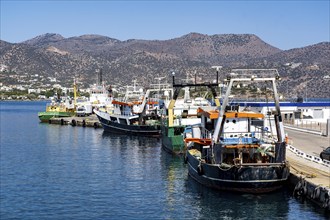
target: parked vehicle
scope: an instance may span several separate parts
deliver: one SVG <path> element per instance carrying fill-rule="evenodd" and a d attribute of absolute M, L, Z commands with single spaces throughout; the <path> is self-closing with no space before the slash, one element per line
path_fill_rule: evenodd
<path fill-rule="evenodd" d="M 82 117 L 91 115 L 93 112 L 92 105 L 90 104 L 84 104 L 86 105 L 79 106 L 77 107 L 76 112 L 76 116 L 80 117 L 80 116 Z"/>
<path fill-rule="evenodd" d="M 320 158 L 323 160 L 327 160 L 330 161 L 330 147 L 327 147 L 327 148 L 323 150 L 320 154 Z"/>

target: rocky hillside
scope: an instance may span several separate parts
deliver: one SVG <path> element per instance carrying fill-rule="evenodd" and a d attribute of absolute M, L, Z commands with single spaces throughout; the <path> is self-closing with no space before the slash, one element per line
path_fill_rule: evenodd
<path fill-rule="evenodd" d="M 284 80 L 280 85 L 280 91 L 284 92 L 293 91 L 298 95 L 308 87 L 310 96 L 317 97 L 330 97 L 329 88 L 323 78 L 330 74 L 330 43 L 326 42 L 301 48 L 283 51 L 266 43 L 256 36 L 249 34 L 236 35 L 236 34 L 206 35 L 196 33 L 191 33 L 181 37 L 164 41 L 154 40 L 150 41 L 133 39 L 124 41 L 98 35 L 85 35 L 77 37 L 65 38 L 58 34 L 45 34 L 17 44 L 12 44 L 8 42 L 0 41 L 0 65 L 8 67 L 9 71 L 21 74 L 37 74 L 46 77 L 55 77 L 62 82 L 72 83 L 72 78 L 76 77 L 86 85 L 94 83 L 96 78 L 95 69 L 103 68 L 104 79 L 113 84 L 128 85 L 135 79 L 147 86 L 151 83 L 156 83 L 155 77 L 167 76 L 170 83 L 170 73 L 174 70 L 179 77 L 194 78 L 195 73 L 200 78 L 215 78 L 214 70 L 210 70 L 212 65 L 220 65 L 224 67 L 223 72 L 227 72 L 232 68 L 278 68 Z"/>

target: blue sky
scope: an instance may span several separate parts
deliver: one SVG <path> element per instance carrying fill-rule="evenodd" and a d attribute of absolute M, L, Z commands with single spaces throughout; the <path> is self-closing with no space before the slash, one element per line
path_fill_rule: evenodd
<path fill-rule="evenodd" d="M 330 4 L 330 0 L 315 0 L 311 1 L 305 0 L 286 1 L 282 0 L 276 1 L 187 1 L 137 1 L 99 1 L 95 0 L 91 1 L 85 0 L 63 1 L 59 0 L 45 1 L 39 0 L 35 1 L 1 0 L 0 38 L 11 43 L 21 42 L 46 33 L 57 33 L 65 37 L 70 37 L 88 34 L 98 34 L 121 40 L 135 39 L 158 40 L 165 40 L 175 38 L 193 32 L 211 35 L 216 34 L 255 34 L 267 43 L 284 50 L 306 46 L 325 41 L 330 41 Z"/>

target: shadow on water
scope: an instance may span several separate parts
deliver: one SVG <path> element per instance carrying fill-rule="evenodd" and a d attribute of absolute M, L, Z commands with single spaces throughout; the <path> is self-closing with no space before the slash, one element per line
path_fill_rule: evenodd
<path fill-rule="evenodd" d="M 174 206 L 181 204 L 177 200 L 182 202 L 186 205 L 181 206 L 181 214 L 182 218 L 194 217 L 194 219 L 283 219 L 329 219 L 329 213 L 324 212 L 324 210 L 313 204 L 307 201 L 301 203 L 292 197 L 292 189 L 286 186 L 281 189 L 271 193 L 261 194 L 250 194 L 234 192 L 214 190 L 204 186 L 197 182 L 188 175 L 187 165 L 183 163 L 183 157 L 175 156 L 171 155 L 166 152 L 162 151 L 161 156 L 162 170 L 164 178 L 167 182 L 166 187 L 166 205 L 174 210 Z"/>
<path fill-rule="evenodd" d="M 197 182 L 189 176 L 186 183 L 188 189 L 188 193 L 194 194 L 198 199 L 198 206 L 202 207 L 200 214 L 201 218 L 211 219 L 215 216 L 221 216 L 236 219 L 236 218 L 259 219 L 262 215 L 266 218 L 271 218 L 276 216 L 276 218 L 287 218 L 289 210 L 288 202 L 290 198 L 289 193 L 284 189 L 273 193 L 265 194 L 245 194 L 233 192 L 222 191 L 218 191 L 205 187 Z"/>
<path fill-rule="evenodd" d="M 329 219 L 329 213 L 316 205 L 308 201 L 297 201 L 292 195 L 292 189 L 286 186 L 281 189 L 274 192 L 263 194 L 248 194 L 236 192 L 223 191 L 219 191 L 206 187 L 195 181 L 192 177 L 188 176 L 186 183 L 188 193 L 193 194 L 196 198 L 197 203 L 196 206 L 201 207 L 200 212 L 200 218 L 204 219 L 218 219 L 214 216 L 221 216 L 221 218 L 226 218 L 235 219 L 239 218 L 248 219 L 262 219 L 260 218 L 277 219 Z"/>

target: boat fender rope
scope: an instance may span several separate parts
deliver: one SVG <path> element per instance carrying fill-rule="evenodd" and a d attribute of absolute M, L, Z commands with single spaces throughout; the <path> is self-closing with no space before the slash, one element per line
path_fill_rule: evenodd
<path fill-rule="evenodd" d="M 197 165 L 197 171 L 199 175 L 203 175 L 203 170 L 202 165 L 200 160 L 198 167 Z"/>
<path fill-rule="evenodd" d="M 219 166 L 218 164 L 218 168 L 222 171 L 226 171 L 230 170 L 233 166 L 230 166 L 229 164 L 228 168 L 221 168 L 226 166 L 224 164 L 220 164 Z"/>

